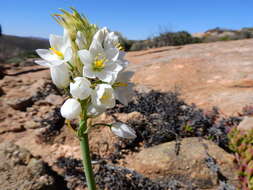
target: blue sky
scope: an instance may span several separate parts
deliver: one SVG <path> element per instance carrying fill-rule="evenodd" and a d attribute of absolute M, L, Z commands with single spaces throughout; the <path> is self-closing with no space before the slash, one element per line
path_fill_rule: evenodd
<path fill-rule="evenodd" d="M 62 32 L 61 28 L 52 18 L 50 14 L 58 12 L 58 8 L 67 8 L 72 6 L 89 18 L 91 22 L 102 26 L 106 26 L 113 30 L 119 31 L 125 36 L 130 39 L 143 39 L 155 35 L 160 31 L 164 31 L 166 29 L 171 31 L 186 30 L 192 33 L 205 31 L 205 30 L 219 26 L 225 28 L 238 29 L 242 27 L 253 27 L 253 0 L 123 0 L 35 0 L 2 0 L 0 4 L 0 22 L 4 33 L 22 36 L 48 37 L 50 33 L 61 34 Z"/>

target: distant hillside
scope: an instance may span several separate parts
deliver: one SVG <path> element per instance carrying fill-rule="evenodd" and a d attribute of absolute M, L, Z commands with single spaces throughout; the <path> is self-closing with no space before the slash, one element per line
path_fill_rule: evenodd
<path fill-rule="evenodd" d="M 130 40 L 126 38 L 118 32 L 118 34 L 120 37 L 120 42 L 123 47 L 126 51 L 135 51 L 153 48 L 167 46 L 175 46 L 188 44 L 199 43 L 205 43 L 219 41 L 224 41 L 244 39 L 253 38 L 253 28 L 243 28 L 239 30 L 224 29 L 217 27 L 216 28 L 208 30 L 202 33 L 191 34 L 187 31 L 169 32 L 165 32 L 151 38 L 144 40 Z M 4 60 L 25 54 L 25 56 L 20 56 L 25 58 L 27 54 L 37 56 L 34 54 L 34 50 L 40 48 L 48 48 L 49 44 L 47 39 L 27 37 L 20 37 L 8 35 L 2 35 L 0 38 L 0 60 Z"/>
<path fill-rule="evenodd" d="M 253 28 L 243 28 L 239 30 L 224 29 L 222 28 L 216 27 L 216 28 L 205 31 L 207 32 L 201 33 L 191 34 L 186 31 L 171 32 L 167 32 L 161 33 L 158 35 L 154 37 L 144 40 L 129 40 L 123 37 L 121 38 L 122 44 L 126 50 L 130 51 L 134 51 L 148 49 L 157 47 L 170 46 L 175 46 L 196 43 L 204 43 L 220 41 L 226 41 L 253 38 Z"/>
<path fill-rule="evenodd" d="M 207 30 L 207 31 L 203 33 L 197 33 L 192 35 L 195 37 L 197 37 L 202 39 L 202 42 L 206 42 L 223 41 L 235 40 L 244 39 L 253 38 L 253 28 L 243 28 L 239 30 L 223 29 L 225 28 L 215 27 L 217 28 Z"/>
<path fill-rule="evenodd" d="M 29 53 L 33 53 L 35 49 L 42 48 L 48 48 L 49 46 L 48 40 L 47 39 L 28 37 L 20 37 L 8 35 L 4 35 L 0 36 L 0 59 L 4 60 L 9 58 L 12 57 L 20 55 Z"/>

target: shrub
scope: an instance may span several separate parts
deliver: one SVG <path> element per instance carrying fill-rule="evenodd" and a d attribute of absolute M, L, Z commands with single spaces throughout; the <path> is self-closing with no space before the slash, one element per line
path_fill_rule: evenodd
<path fill-rule="evenodd" d="M 131 51 L 135 51 L 140 50 L 152 48 L 167 46 L 175 46 L 189 44 L 196 43 L 200 43 L 201 41 L 201 39 L 200 38 L 192 37 L 193 36 L 189 33 L 185 31 L 180 31 L 178 32 L 168 32 L 160 33 L 159 36 L 156 36 L 152 38 L 145 40 L 141 40 L 132 42 L 132 45 L 130 49 Z"/>

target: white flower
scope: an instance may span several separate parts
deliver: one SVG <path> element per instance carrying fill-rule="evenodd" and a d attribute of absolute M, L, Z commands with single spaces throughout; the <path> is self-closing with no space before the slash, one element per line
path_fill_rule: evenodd
<path fill-rule="evenodd" d="M 84 49 L 85 48 L 85 44 L 87 43 L 85 36 L 81 31 L 78 31 L 77 33 L 76 40 L 75 41 L 79 49 Z"/>
<path fill-rule="evenodd" d="M 67 65 L 63 63 L 63 64 L 52 66 L 50 68 L 51 77 L 54 84 L 59 88 L 66 88 L 69 84 L 70 80 L 70 76 L 68 67 Z"/>
<path fill-rule="evenodd" d="M 117 63 L 121 65 L 123 67 L 122 71 L 123 70 L 128 66 L 129 62 L 128 61 L 124 59 L 124 57 L 126 53 L 124 51 L 120 51 L 118 57 Z"/>
<path fill-rule="evenodd" d="M 50 35 L 50 43 L 51 47 L 48 51 L 48 49 L 37 49 L 36 51 L 38 54 L 43 60 L 39 60 L 35 61 L 37 64 L 51 68 L 50 69 L 50 71 L 53 82 L 58 88 L 64 88 L 68 86 L 70 81 L 70 76 L 68 67 L 66 63 L 66 62 L 71 60 L 72 55 L 72 51 L 70 47 L 69 48 L 69 43 L 66 31 L 63 37 L 55 35 Z"/>
<path fill-rule="evenodd" d="M 47 49 L 37 49 L 36 51 L 39 56 L 44 60 L 44 62 L 40 62 L 41 65 L 46 66 L 51 66 L 53 65 L 65 63 L 71 60 L 72 56 L 72 51 L 70 45 L 70 43 L 68 37 L 67 32 L 65 32 L 63 38 L 62 36 L 54 35 L 51 34 L 49 40 L 51 48 Z"/>
<path fill-rule="evenodd" d="M 83 77 L 77 77 L 73 80 L 75 81 L 74 83 L 70 83 L 70 91 L 71 95 L 75 98 L 80 98 L 78 99 L 83 100 L 90 96 L 90 95 L 92 91 L 91 87 L 90 89 L 91 84 L 90 81 Z"/>
<path fill-rule="evenodd" d="M 94 39 L 98 41 L 100 43 L 101 43 L 104 48 L 113 48 L 118 46 L 119 44 L 119 38 L 114 32 L 110 32 L 106 27 L 102 27 L 104 28 L 99 29 L 94 36 Z"/>
<path fill-rule="evenodd" d="M 61 110 L 61 113 L 62 117 L 63 117 L 69 120 L 77 118 L 80 115 L 81 111 L 81 104 L 75 99 L 71 98 L 71 99 L 66 100 L 62 106 L 60 112 Z"/>
<path fill-rule="evenodd" d="M 113 48 L 117 48 L 119 51 L 115 60 L 117 60 L 117 63 L 121 65 L 125 69 L 129 62 L 124 59 L 125 53 L 124 51 L 120 51 L 123 49 L 119 42 L 119 36 L 114 33 L 115 32 L 111 32 L 105 27 L 96 32 L 93 39 L 97 40 L 105 49 Z"/>
<path fill-rule="evenodd" d="M 112 123 L 111 131 L 116 135 L 123 138 L 132 139 L 136 138 L 136 134 L 134 130 L 127 125 L 123 123 L 117 122 L 113 124 Z"/>
<path fill-rule="evenodd" d="M 125 71 L 127 72 L 120 72 L 116 81 L 113 86 L 114 86 L 115 98 L 119 100 L 122 104 L 127 105 L 129 101 L 130 101 L 134 94 L 134 89 L 133 91 L 134 84 L 130 82 L 130 78 L 133 76 L 133 72 Z"/>
<path fill-rule="evenodd" d="M 113 87 L 112 89 L 111 85 L 105 84 L 101 84 L 97 85 L 92 94 L 91 98 L 92 104 L 96 107 L 101 108 L 99 109 L 104 109 L 111 108 L 115 106 L 115 97 Z"/>
<path fill-rule="evenodd" d="M 116 79 L 117 75 L 123 68 L 124 67 L 117 63 L 117 59 L 119 55 L 119 50 L 116 48 L 112 48 L 104 49 L 99 41 L 95 40 L 94 39 L 89 49 L 89 51 L 87 50 L 82 50 L 78 51 L 78 54 L 84 66 L 83 67 L 83 76 L 94 79 L 95 78 L 97 78 L 105 82 L 106 82 L 110 83 Z"/>
<path fill-rule="evenodd" d="M 66 88 L 69 84 L 70 80 L 70 76 L 68 67 L 65 63 L 53 65 L 49 64 L 42 60 L 37 60 L 36 63 L 40 65 L 45 66 L 46 63 L 49 68 L 50 68 L 51 77 L 54 84 L 59 88 Z"/>

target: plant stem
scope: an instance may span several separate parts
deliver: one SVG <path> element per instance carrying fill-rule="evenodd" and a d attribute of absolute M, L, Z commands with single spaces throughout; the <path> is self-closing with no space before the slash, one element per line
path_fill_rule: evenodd
<path fill-rule="evenodd" d="M 82 157 L 82 160 L 85 174 L 88 187 L 89 190 L 96 190 L 96 187 L 93 173 L 91 161 L 90 154 L 88 138 L 88 134 L 83 134 L 80 140 L 80 144 Z M 86 122 L 81 123 L 84 125 L 85 124 L 86 126 Z"/>

